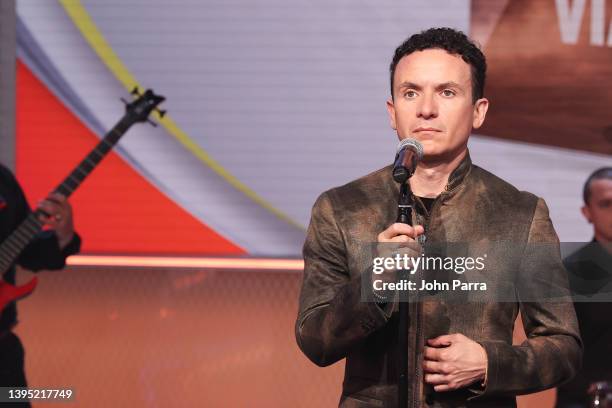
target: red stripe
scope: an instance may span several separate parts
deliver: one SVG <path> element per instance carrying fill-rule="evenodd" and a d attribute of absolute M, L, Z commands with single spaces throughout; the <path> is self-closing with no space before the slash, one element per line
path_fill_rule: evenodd
<path fill-rule="evenodd" d="M 244 250 L 215 232 L 176 204 L 135 171 L 116 154 L 111 152 L 71 198 L 74 209 L 76 227 L 83 238 L 83 251 L 87 253 L 158 254 L 243 254 Z M 33 74 L 20 60 L 17 65 L 17 81 L 16 156 L 17 176 L 32 204 L 43 197 L 58 184 L 100 140 L 80 122 Z"/>

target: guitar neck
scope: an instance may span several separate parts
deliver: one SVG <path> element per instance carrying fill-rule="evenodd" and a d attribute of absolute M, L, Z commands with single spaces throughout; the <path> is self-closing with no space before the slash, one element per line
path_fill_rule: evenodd
<path fill-rule="evenodd" d="M 52 191 L 62 194 L 67 197 L 71 195 L 91 172 L 112 149 L 118 141 L 134 122 L 126 115 L 113 127 L 97 145 L 63 181 Z M 41 231 L 42 223 L 39 219 L 39 216 L 44 213 L 38 209 L 31 213 L 25 219 L 0 246 L 0 274 L 4 274 L 15 262 L 21 253 L 29 243 L 33 241 L 37 234 Z"/>
<path fill-rule="evenodd" d="M 127 117 L 124 117 L 113 127 L 97 145 L 61 183 L 52 191 L 68 197 L 78 188 L 83 181 L 112 149 L 121 137 L 128 129 L 132 123 Z"/>
<path fill-rule="evenodd" d="M 0 273 L 3 274 L 7 271 L 16 260 L 24 249 L 41 230 L 42 224 L 36 213 L 30 213 L 22 223 L 11 234 L 0 246 Z"/>

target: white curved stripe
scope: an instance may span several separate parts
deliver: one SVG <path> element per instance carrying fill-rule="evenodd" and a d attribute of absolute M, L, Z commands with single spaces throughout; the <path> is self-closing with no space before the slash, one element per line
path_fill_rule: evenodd
<path fill-rule="evenodd" d="M 130 155 L 125 158 L 138 168 L 145 168 L 161 191 L 214 230 L 245 249 L 251 254 L 286 256 L 300 253 L 304 232 L 286 223 L 253 203 L 241 193 L 235 190 L 190 154 L 162 129 L 140 124 L 133 127 L 119 144 Z M 19 2 L 18 14 L 52 63 L 57 69 L 71 89 L 63 94 L 74 93 L 87 107 L 90 112 L 95 112 L 97 121 L 107 130 L 123 115 L 123 106 L 118 100 L 118 96 L 125 96 L 125 90 L 106 70 L 72 24 L 59 5 L 51 2 Z M 90 129 L 96 129 L 96 124 L 88 123 Z M 154 89 L 163 95 L 163 89 Z"/>
<path fill-rule="evenodd" d="M 509 182 L 521 190 L 529 191 L 545 199 L 549 208 L 551 218 L 561 241 L 570 242 L 583 242 L 590 241 L 592 237 L 592 226 L 586 222 L 580 211 L 583 204 L 582 197 L 583 184 L 590 173 L 597 168 L 612 165 L 612 156 L 584 152 L 519 142 L 506 141 L 489 137 L 473 135 L 469 144 L 473 162 Z"/>

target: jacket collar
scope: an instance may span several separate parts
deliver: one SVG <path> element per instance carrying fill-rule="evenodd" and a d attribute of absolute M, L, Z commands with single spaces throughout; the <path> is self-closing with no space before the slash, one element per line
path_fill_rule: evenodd
<path fill-rule="evenodd" d="M 451 173 L 449 177 L 448 182 L 442 195 L 451 195 L 464 181 L 470 172 L 472 167 L 472 163 L 469 151 L 468 149 L 465 156 L 459 164 Z"/>
<path fill-rule="evenodd" d="M 456 168 L 451 172 L 446 186 L 440 196 L 445 199 L 455 194 L 464 183 L 472 168 L 472 161 L 468 150 L 465 156 Z M 400 188 L 399 184 L 395 182 L 390 173 L 385 178 L 386 182 L 390 184 L 394 196 L 399 195 Z M 393 172 L 393 164 L 387 167 L 389 173 Z"/>

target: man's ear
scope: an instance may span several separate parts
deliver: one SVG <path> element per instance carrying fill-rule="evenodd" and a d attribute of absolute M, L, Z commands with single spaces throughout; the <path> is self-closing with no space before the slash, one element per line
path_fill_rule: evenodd
<path fill-rule="evenodd" d="M 584 216 L 591 225 L 592 223 L 592 222 L 590 210 L 588 206 L 586 205 L 584 205 L 581 209 L 581 211 Z"/>
<path fill-rule="evenodd" d="M 397 126 L 395 116 L 395 109 L 394 105 L 393 100 L 392 98 L 389 98 L 386 103 L 387 110 L 389 115 L 390 125 L 392 129 L 397 130 Z"/>
<path fill-rule="evenodd" d="M 476 101 L 474 105 L 473 116 L 473 123 L 472 128 L 476 129 L 480 128 L 484 121 L 488 110 L 489 105 L 489 101 L 485 98 L 481 98 Z"/>

